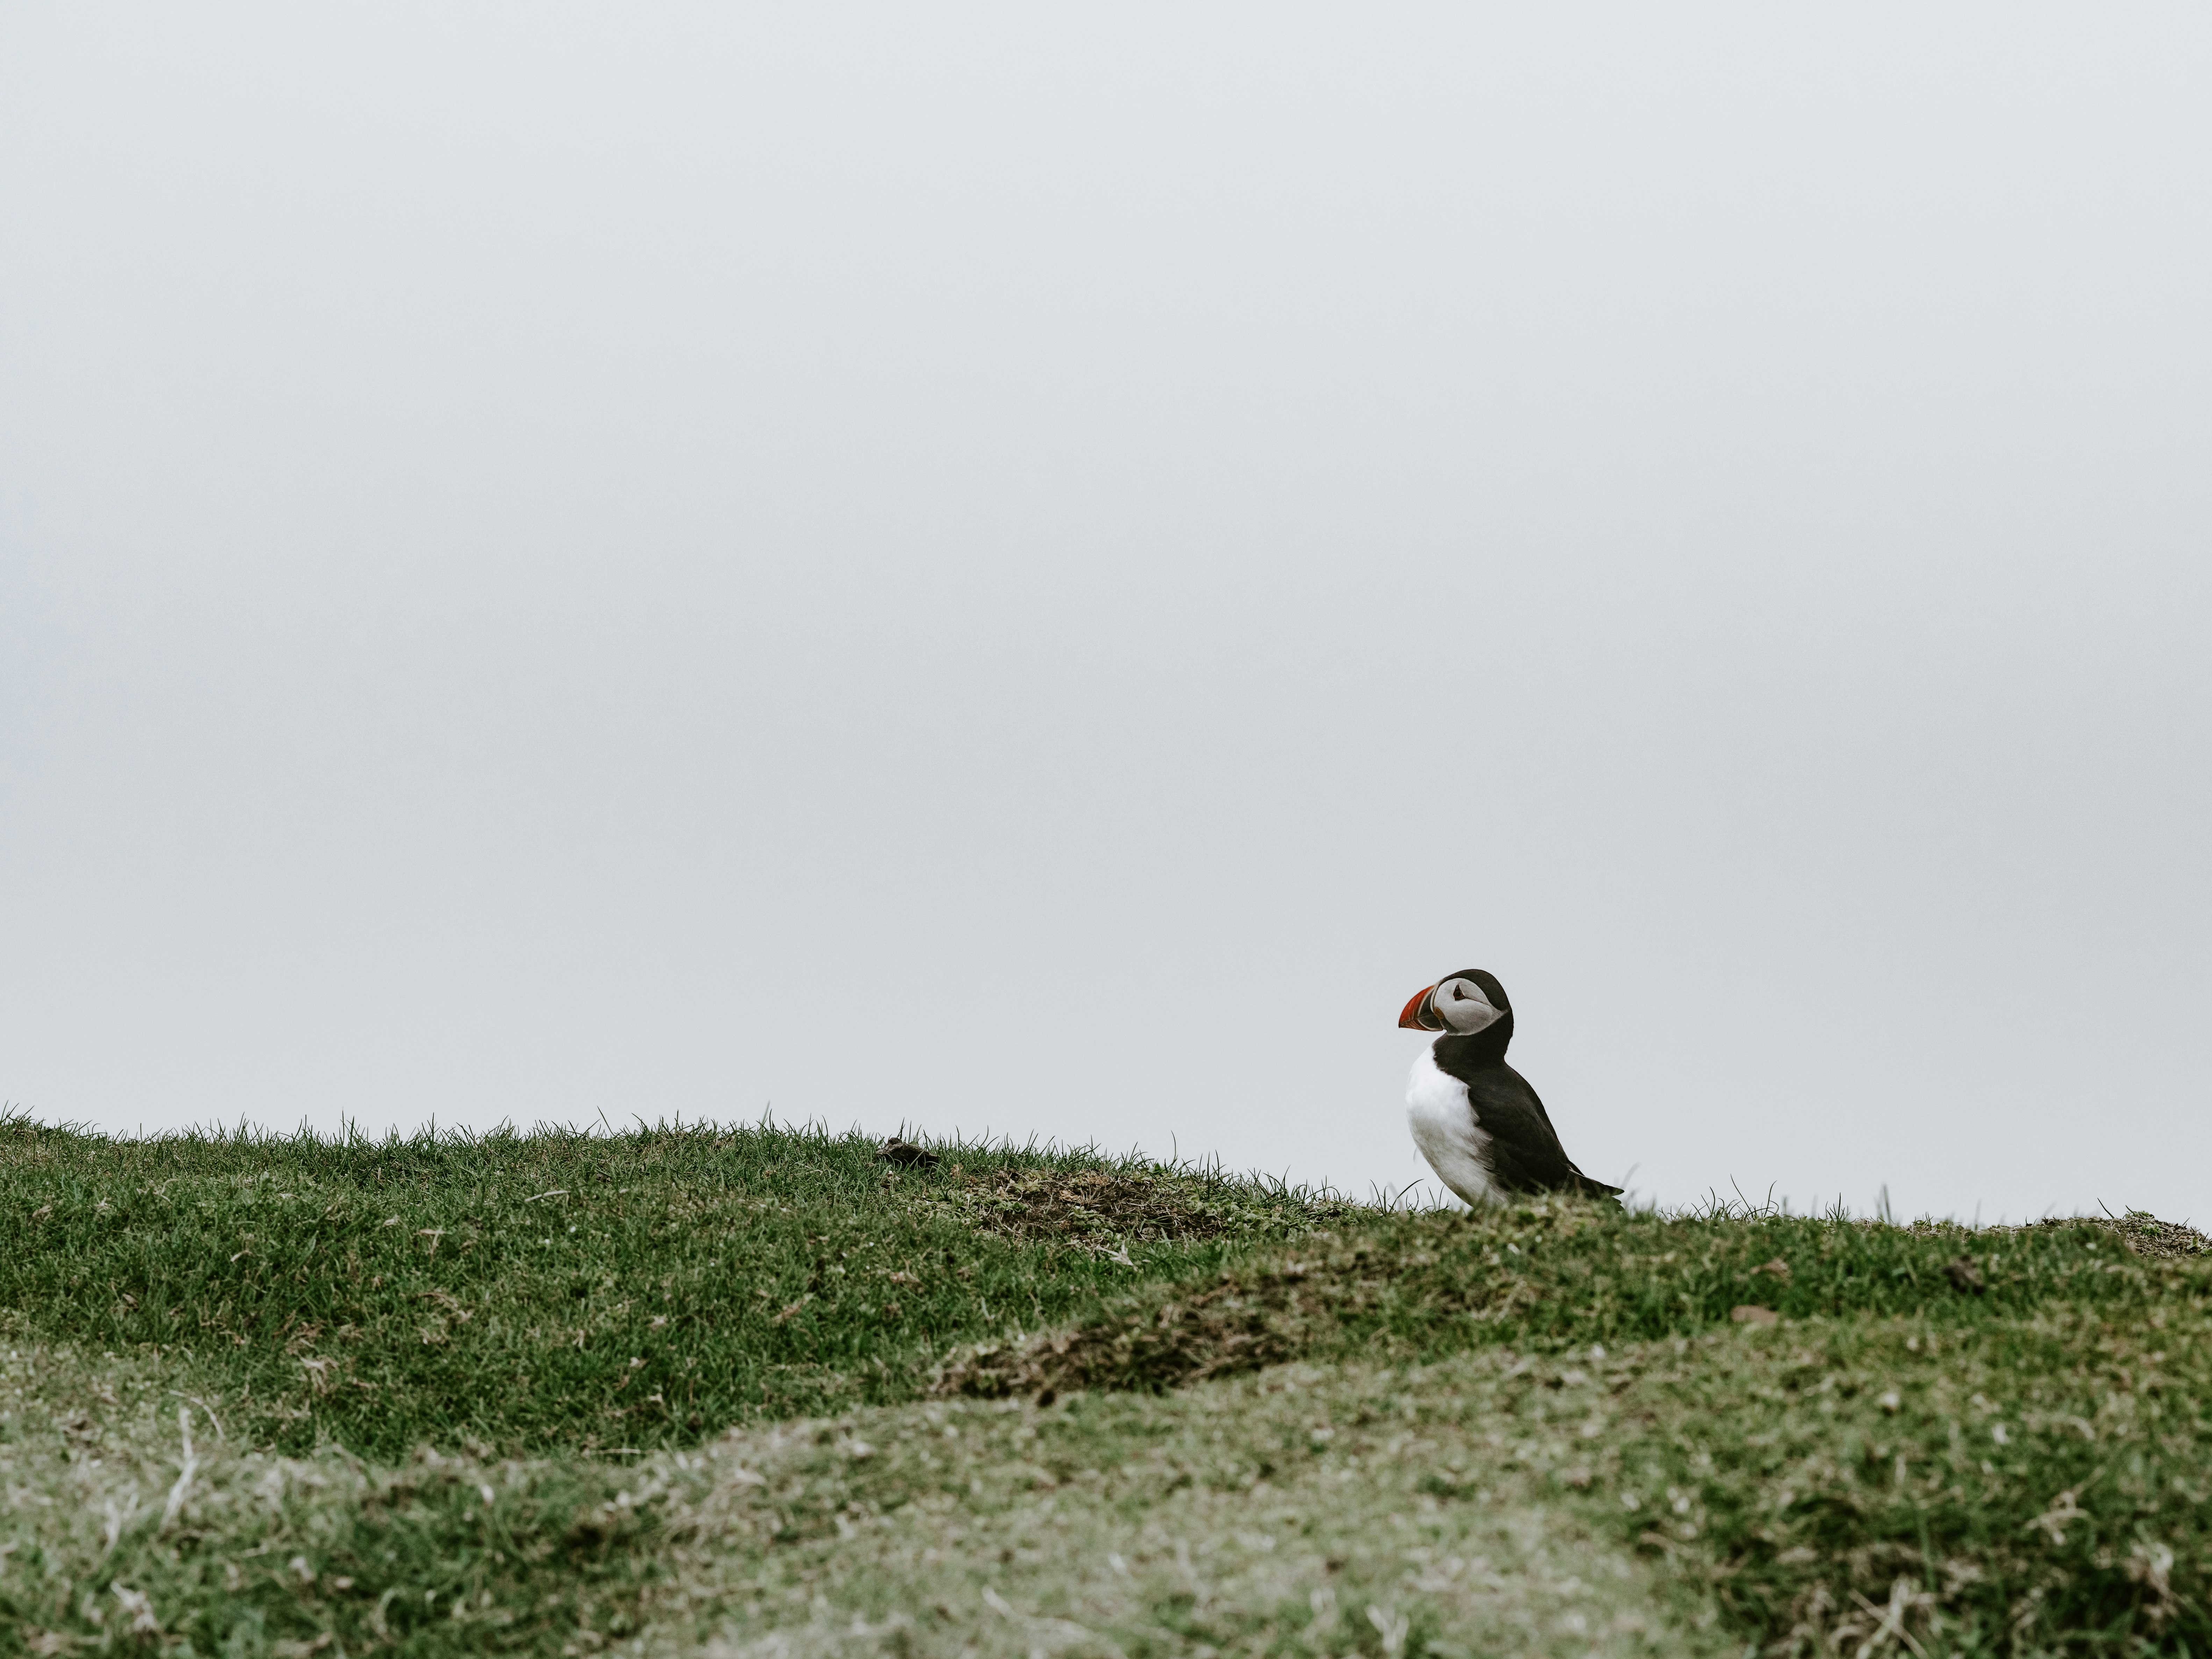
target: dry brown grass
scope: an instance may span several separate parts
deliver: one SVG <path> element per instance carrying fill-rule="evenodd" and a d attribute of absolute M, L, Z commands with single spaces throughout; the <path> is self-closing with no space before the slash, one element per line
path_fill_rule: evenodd
<path fill-rule="evenodd" d="M 2187 1224 L 2164 1221 L 2147 1212 L 2130 1211 L 2117 1216 L 2049 1218 L 2016 1228 L 1996 1226 L 1982 1230 L 1986 1234 L 2001 1236 L 2091 1226 L 2116 1235 L 2134 1255 L 2151 1260 L 2185 1260 L 2212 1256 L 2212 1238 Z"/>
<path fill-rule="evenodd" d="M 1232 1235 L 1243 1238 L 1289 1236 L 1348 1210 L 1346 1206 L 1285 1194 L 1284 1203 L 1274 1204 L 1251 1191 L 1194 1174 L 1128 1166 L 1076 1170 L 1043 1167 L 1003 1167 L 975 1172 L 954 1163 L 929 1200 L 939 1211 L 981 1232 L 1026 1243 L 1062 1243 L 1108 1257 L 1133 1243 L 1193 1243 Z"/>
<path fill-rule="evenodd" d="M 1165 1389 L 1229 1374 L 1252 1370 L 1292 1358 L 1300 1348 L 1299 1329 L 1328 1316 L 1319 1283 L 1295 1267 L 1244 1282 L 1227 1279 L 1152 1308 L 1134 1308 L 1116 1317 L 1047 1334 L 1008 1345 L 982 1345 L 947 1364 L 930 1390 L 937 1395 L 999 1398 L 1030 1394 L 1048 1403 L 1057 1395 L 1085 1389 Z"/>
<path fill-rule="evenodd" d="M 2153 1258 L 2185 1258 L 2212 1255 L 2212 1238 L 2185 1224 L 2162 1221 L 2146 1213 L 2131 1212 L 2111 1224 L 2134 1253 Z"/>

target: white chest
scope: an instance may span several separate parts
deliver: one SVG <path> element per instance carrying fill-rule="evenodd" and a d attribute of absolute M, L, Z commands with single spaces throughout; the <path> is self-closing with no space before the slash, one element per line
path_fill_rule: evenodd
<path fill-rule="evenodd" d="M 1443 1183 L 1470 1205 L 1502 1201 L 1504 1195 L 1491 1182 L 1483 1153 L 1490 1137 L 1480 1127 L 1464 1083 L 1439 1070 L 1430 1048 L 1424 1048 L 1413 1063 L 1407 1096 L 1409 1127 L 1417 1147 Z"/>

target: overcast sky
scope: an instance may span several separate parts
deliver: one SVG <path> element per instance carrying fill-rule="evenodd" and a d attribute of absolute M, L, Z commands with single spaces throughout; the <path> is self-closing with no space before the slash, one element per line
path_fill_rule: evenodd
<path fill-rule="evenodd" d="M 1487 967 L 1515 999 L 1514 1053 L 1585 1169 L 1669 1205 L 1714 1190 L 1996 1219 L 2106 1205 L 2212 1218 L 2212 13 L 2197 5 L 550 5 L 7 7 L 0 40 L 0 1097 L 42 1118 L 129 1131 L 243 1120 L 278 1127 L 778 1117 L 1178 1151 L 1367 1194 L 1425 1174 L 1404 1127 L 1405 999 L 1449 969 Z"/>

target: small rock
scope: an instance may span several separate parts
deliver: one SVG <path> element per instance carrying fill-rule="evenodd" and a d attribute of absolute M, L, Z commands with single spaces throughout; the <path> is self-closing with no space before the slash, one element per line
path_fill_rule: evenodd
<path fill-rule="evenodd" d="M 1752 1304 L 1740 1304 L 1731 1310 L 1730 1317 L 1735 1322 L 1749 1325 L 1765 1326 L 1778 1323 L 1779 1316 L 1777 1312 L 1765 1307 Z"/>

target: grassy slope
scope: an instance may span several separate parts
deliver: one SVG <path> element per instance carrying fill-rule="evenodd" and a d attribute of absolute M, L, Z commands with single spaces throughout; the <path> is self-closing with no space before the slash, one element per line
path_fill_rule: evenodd
<path fill-rule="evenodd" d="M 19 1122 L 0 1126 L 0 1223 L 34 1247 L 0 1256 L 0 1331 L 122 1352 L 157 1351 L 199 1372 L 252 1419 L 247 1432 L 289 1452 L 333 1439 L 362 1456 L 396 1459 L 422 1441 L 510 1450 L 664 1447 L 734 1423 L 909 1397 L 940 1355 L 962 1340 L 1065 1320 L 1136 1275 L 1177 1278 L 1218 1266 L 1230 1249 L 1304 1231 L 1327 1207 L 1260 1187 L 1084 1158 L 955 1152 L 962 1172 L 891 1170 L 860 1139 L 785 1133 L 662 1133 L 609 1139 L 564 1133 L 345 1145 L 252 1138 L 126 1142 L 71 1135 Z M 1131 1224 L 1115 1228 L 1060 1199 L 1043 1175 L 1089 1176 L 1115 1194 L 1133 1174 L 1153 1201 L 1127 1204 Z M 1115 1247 L 1137 1251 L 1141 1269 L 1110 1259 Z"/>
<path fill-rule="evenodd" d="M 337 1147 L 245 1142 L 123 1146 L 17 1126 L 0 1146 L 0 1220 L 33 1245 L 0 1260 L 8 1394 L 0 1402 L 0 1652 L 137 1644 L 199 1652 L 672 1650 L 710 1643 L 793 1653 L 1740 1651 L 1744 1642 L 1895 1650 L 1883 1622 L 1933 1651 L 2205 1650 L 2212 1276 L 2199 1259 L 2144 1259 L 2108 1226 L 1978 1235 L 1801 1220 L 1611 1216 L 1556 1204 L 1486 1217 L 1380 1217 L 1241 1184 L 1079 1159 L 951 1154 L 963 1167 L 887 1176 L 862 1143 L 777 1134 Z M 1781 1322 L 1739 1326 L 1730 1310 L 1756 1302 Z M 1984 1282 L 1980 1294 L 1945 1270 L 1964 1255 Z"/>

